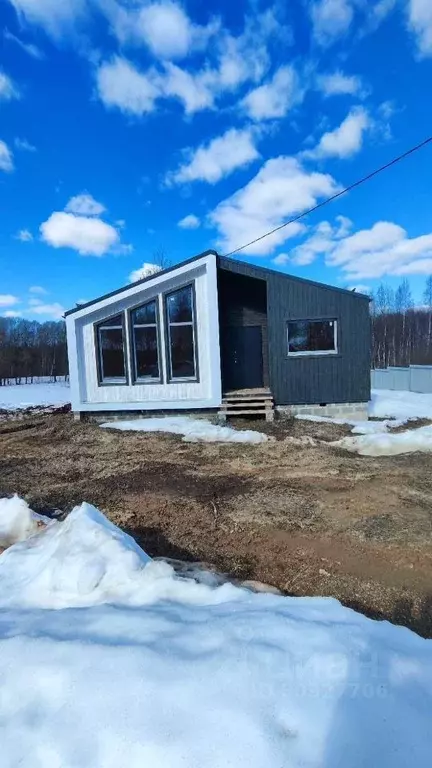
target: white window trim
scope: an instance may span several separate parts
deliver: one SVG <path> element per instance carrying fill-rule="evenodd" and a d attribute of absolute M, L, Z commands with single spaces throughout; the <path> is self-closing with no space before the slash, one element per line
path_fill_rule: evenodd
<path fill-rule="evenodd" d="M 338 320 L 331 318 L 317 318 L 311 319 L 291 319 L 287 321 L 286 334 L 288 354 L 288 357 L 312 357 L 333 356 L 339 354 L 338 322 Z M 334 322 L 334 350 L 323 350 L 311 351 L 313 350 L 293 352 L 289 350 L 289 324 L 297 322 Z"/>

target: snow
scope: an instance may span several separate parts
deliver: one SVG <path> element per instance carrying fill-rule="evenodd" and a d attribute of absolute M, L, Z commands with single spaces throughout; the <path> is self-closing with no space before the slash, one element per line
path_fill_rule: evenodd
<path fill-rule="evenodd" d="M 379 421 L 369 421 L 359 420 L 339 419 L 314 415 L 308 415 L 298 414 L 295 419 L 306 421 L 337 424 L 342 425 L 348 425 L 353 427 L 352 432 L 356 434 L 371 434 L 387 432 L 389 430 L 402 426 L 406 423 L 407 419 L 387 419 Z"/>
<path fill-rule="evenodd" d="M 21 499 L 16 495 L 13 497 L 0 499 L 0 547 L 4 548 L 21 541 L 26 540 L 29 536 L 38 531 L 40 523 L 48 523 L 47 519 L 33 512 L 29 507 L 25 500 Z"/>
<path fill-rule="evenodd" d="M 327 598 L 293 598 L 255 593 L 226 584 L 215 588 L 176 576 L 168 563 L 150 561 L 137 545 L 88 504 L 81 504 L 62 522 L 54 522 L 46 529 L 0 554 L 0 735 L 2 768 L 119 768 L 181 768 L 269 768 L 333 768 L 346 765 L 355 768 L 378 764 L 384 768 L 425 768 L 430 765 L 432 686 L 432 643 L 403 628 L 372 621 Z"/>
<path fill-rule="evenodd" d="M 372 401 L 369 406 L 369 416 L 379 418 L 391 418 L 407 420 L 424 418 L 432 420 L 432 394 L 425 394 L 408 391 L 376 390 L 372 390 Z"/>
<path fill-rule="evenodd" d="M 369 417 L 381 419 L 377 421 L 361 421 L 338 419 L 327 417 L 299 415 L 295 418 L 305 420 L 350 425 L 355 438 L 349 436 L 329 444 L 361 455 L 378 456 L 386 456 L 420 452 L 432 453 L 432 425 L 408 430 L 394 434 L 389 431 L 405 425 L 409 421 L 420 419 L 432 419 L 432 394 L 424 394 L 407 391 L 373 390 L 372 399 L 369 405 Z"/>
<path fill-rule="evenodd" d="M 37 406 L 62 405 L 70 402 L 70 391 L 69 384 L 63 381 L 54 383 L 40 383 L 0 386 L 0 409 L 12 410 Z"/>
<path fill-rule="evenodd" d="M 231 427 L 212 424 L 206 419 L 198 419 L 187 416 L 173 416 L 171 417 L 158 417 L 125 421 L 108 422 L 99 425 L 103 428 L 127 431 L 162 432 L 183 435 L 184 442 L 200 442 L 249 443 L 256 444 L 265 442 L 269 440 L 268 435 L 250 430 L 237 431 Z"/>
<path fill-rule="evenodd" d="M 361 455 L 376 456 L 387 456 L 420 452 L 428 453 L 432 451 L 432 426 L 426 426 L 416 429 L 409 430 L 395 434 L 384 434 L 386 433 L 364 435 L 357 437 L 346 437 L 338 441 L 331 443 L 331 445 L 343 448 L 351 452 L 355 452 Z"/>

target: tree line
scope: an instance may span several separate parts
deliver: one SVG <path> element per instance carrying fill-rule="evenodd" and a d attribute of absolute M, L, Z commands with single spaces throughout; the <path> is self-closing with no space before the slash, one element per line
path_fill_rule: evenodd
<path fill-rule="evenodd" d="M 0 386 L 12 383 L 32 383 L 36 377 L 48 377 L 55 382 L 60 377 L 67 377 L 68 371 L 65 321 L 52 321 L 42 322 L 17 318 L 0 317 Z"/>
<path fill-rule="evenodd" d="M 388 366 L 432 365 L 432 275 L 427 278 L 422 298 L 423 302 L 422 306 L 415 306 L 409 282 L 405 277 L 395 291 L 386 284 L 382 283 L 372 295 L 371 308 L 372 340 L 372 368 L 384 368 Z"/>
<path fill-rule="evenodd" d="M 388 366 L 432 365 L 432 275 L 426 279 L 421 306 L 415 306 L 409 282 L 405 277 L 396 290 L 383 282 L 378 288 L 371 296 L 372 356 L 371 365 L 375 368 L 384 368 Z M 25 319 L 0 317 L 0 386 L 10 383 L 28 383 L 39 377 L 48 377 L 54 380 L 68 375 L 68 368 L 65 321 L 39 322 Z"/>

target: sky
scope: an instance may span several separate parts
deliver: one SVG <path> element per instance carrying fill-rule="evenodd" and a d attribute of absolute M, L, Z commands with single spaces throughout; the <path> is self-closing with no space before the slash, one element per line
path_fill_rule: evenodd
<path fill-rule="evenodd" d="M 144 274 L 161 257 L 173 264 L 211 248 L 225 255 L 316 205 L 432 134 L 432 0 L 245 0 L 213 2 L 160 0 L 0 0 L 0 314 L 42 320 L 59 319 L 65 310 L 124 285 Z M 432 273 L 432 225 L 431 208 L 432 144 L 343 197 L 236 254 L 236 258 L 325 283 L 371 293 L 382 280 L 395 287 L 404 277 L 409 278 L 416 303 L 421 303 L 425 278 Z"/>

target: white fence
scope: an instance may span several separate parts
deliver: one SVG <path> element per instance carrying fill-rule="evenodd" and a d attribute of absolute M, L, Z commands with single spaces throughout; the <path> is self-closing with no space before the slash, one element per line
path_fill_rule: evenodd
<path fill-rule="evenodd" d="M 390 367 L 386 369 L 376 369 L 371 371 L 371 381 L 372 389 L 402 390 L 423 393 L 432 393 L 432 366 L 411 366 L 406 368 L 398 367 Z"/>

